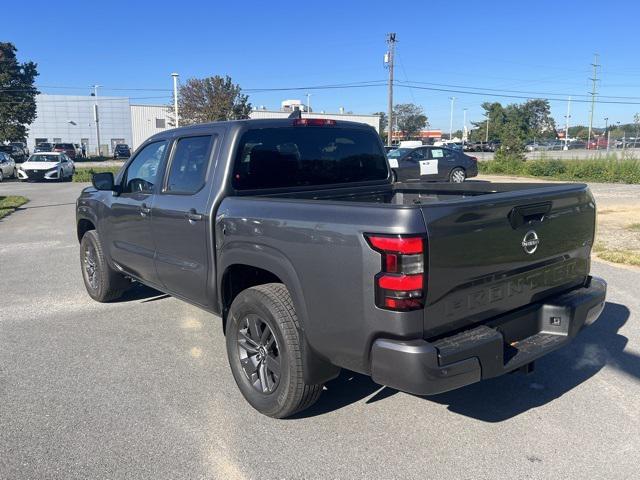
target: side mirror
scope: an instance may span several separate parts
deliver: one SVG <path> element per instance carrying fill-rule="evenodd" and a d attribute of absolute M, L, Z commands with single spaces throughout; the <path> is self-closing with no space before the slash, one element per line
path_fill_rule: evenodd
<path fill-rule="evenodd" d="M 100 191 L 116 191 L 114 180 L 114 176 L 112 172 L 102 172 L 93 174 L 92 179 L 92 183 L 95 188 Z"/>

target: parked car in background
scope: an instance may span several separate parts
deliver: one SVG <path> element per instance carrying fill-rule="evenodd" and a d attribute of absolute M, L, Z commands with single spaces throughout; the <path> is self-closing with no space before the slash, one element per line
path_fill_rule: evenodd
<path fill-rule="evenodd" d="M 122 158 L 128 158 L 131 156 L 131 152 L 129 146 L 126 144 L 117 144 L 114 148 L 113 154 L 113 158 L 115 159 Z"/>
<path fill-rule="evenodd" d="M 25 154 L 26 155 L 28 156 L 29 154 L 30 153 L 26 143 L 24 142 L 10 142 L 9 145 L 12 145 L 21 148 Z"/>
<path fill-rule="evenodd" d="M 71 158 L 64 152 L 43 152 L 41 153 L 35 153 L 29 157 L 28 161 L 22 164 L 18 169 L 18 178 L 22 181 L 35 181 L 39 180 L 56 181 L 60 181 L 71 180 L 75 172 L 75 165 Z"/>
<path fill-rule="evenodd" d="M 485 144 L 487 149 L 486 151 L 495 152 L 500 148 L 502 143 L 501 140 L 492 140 Z"/>
<path fill-rule="evenodd" d="M 397 180 L 401 182 L 412 181 L 442 181 L 456 183 L 461 183 L 467 178 L 477 176 L 478 170 L 476 158 L 450 148 L 430 146 L 425 146 L 414 148 L 399 148 L 389 153 L 388 158 L 390 165 L 396 174 Z"/>
<path fill-rule="evenodd" d="M 16 163 L 20 163 L 24 162 L 27 158 L 27 156 L 22 148 L 12 145 L 0 145 L 0 152 L 3 152 L 11 156 Z"/>
<path fill-rule="evenodd" d="M 586 142 L 577 140 L 578 141 L 569 142 L 568 144 L 568 148 L 569 150 L 582 149 L 586 149 Z"/>
<path fill-rule="evenodd" d="M 69 158 L 74 159 L 76 158 L 76 150 L 74 145 L 70 143 L 56 143 L 53 148 L 53 152 L 64 152 Z"/>
<path fill-rule="evenodd" d="M 34 147 L 34 153 L 43 152 L 51 152 L 53 149 L 53 143 L 43 142 L 41 143 L 40 143 Z"/>
<path fill-rule="evenodd" d="M 17 174 L 16 164 L 13 158 L 4 152 L 0 152 L 0 183 L 6 178 L 16 178 Z"/>

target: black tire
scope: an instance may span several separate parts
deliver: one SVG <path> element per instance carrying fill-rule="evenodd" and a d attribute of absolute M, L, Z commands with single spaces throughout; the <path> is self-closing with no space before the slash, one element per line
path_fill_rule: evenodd
<path fill-rule="evenodd" d="M 226 329 L 226 343 L 229 362 L 235 381 L 246 400 L 259 412 L 272 418 L 285 418 L 309 407 L 315 403 L 322 392 L 322 384 L 310 385 L 304 382 L 303 367 L 303 339 L 293 304 L 289 292 L 283 284 L 272 283 L 249 288 L 241 292 L 234 300 L 229 311 Z M 279 365 L 279 375 L 265 367 L 264 382 L 268 387 L 263 387 L 261 365 L 269 365 L 269 361 L 258 359 L 262 354 Z M 258 326 L 259 347 L 249 343 L 252 337 L 249 323 L 254 321 Z M 253 382 L 246 371 L 255 368 L 255 378 Z M 267 327 L 275 340 L 274 342 L 268 334 Z M 248 349 L 252 349 L 256 352 L 251 354 Z"/>
<path fill-rule="evenodd" d="M 463 183 L 466 178 L 466 173 L 464 169 L 459 167 L 456 167 L 450 171 L 449 180 L 452 183 Z"/>
<path fill-rule="evenodd" d="M 0 183 L 4 180 L 4 176 L 2 171 L 0 169 Z"/>
<path fill-rule="evenodd" d="M 17 168 L 14 167 L 12 178 L 17 179 L 18 179 L 18 172 Z"/>
<path fill-rule="evenodd" d="M 128 279 L 121 274 L 110 267 L 104 254 L 104 251 L 99 236 L 95 230 L 90 230 L 84 234 L 81 241 L 80 248 L 80 254 L 81 268 L 85 287 L 89 295 L 95 300 L 99 302 L 108 302 L 119 298 L 129 287 L 131 283 Z"/>

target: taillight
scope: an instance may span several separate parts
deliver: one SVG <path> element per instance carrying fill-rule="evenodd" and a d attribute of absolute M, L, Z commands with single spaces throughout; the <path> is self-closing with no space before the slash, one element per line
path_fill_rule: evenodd
<path fill-rule="evenodd" d="M 405 311 L 423 308 L 426 285 L 424 267 L 425 238 L 416 236 L 365 234 L 365 237 L 372 248 L 381 254 L 381 272 L 375 276 L 376 298 L 376 305 L 381 308 L 399 311 Z"/>
<path fill-rule="evenodd" d="M 331 119 L 309 118 L 301 118 L 293 120 L 293 126 L 336 126 L 336 121 Z"/>
<path fill-rule="evenodd" d="M 471 156 L 470 155 L 470 159 L 475 162 L 479 161 L 478 160 L 477 157 Z"/>

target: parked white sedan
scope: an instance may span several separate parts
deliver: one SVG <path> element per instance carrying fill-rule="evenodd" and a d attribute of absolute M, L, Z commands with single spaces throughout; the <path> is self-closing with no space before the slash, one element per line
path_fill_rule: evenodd
<path fill-rule="evenodd" d="M 17 171 L 15 162 L 12 157 L 7 154 L 3 152 L 0 152 L 0 183 L 6 178 L 15 178 L 17 175 Z"/>
<path fill-rule="evenodd" d="M 24 162 L 18 169 L 18 178 L 23 181 L 38 180 L 57 181 L 71 180 L 75 171 L 74 162 L 63 152 L 38 152 L 30 156 L 27 162 Z"/>

